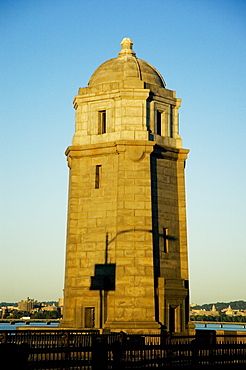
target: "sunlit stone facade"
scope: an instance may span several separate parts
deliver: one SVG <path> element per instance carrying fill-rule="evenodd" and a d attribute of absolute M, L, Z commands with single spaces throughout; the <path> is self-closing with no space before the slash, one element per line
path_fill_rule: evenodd
<path fill-rule="evenodd" d="M 184 169 L 188 151 L 182 148 L 182 142 L 179 134 L 178 109 L 182 100 L 177 99 L 174 91 L 166 89 L 164 80 L 158 71 L 148 63 L 137 58 L 132 48 L 132 39 L 126 38 L 121 42 L 122 48 L 117 58 L 111 59 L 102 64 L 91 77 L 87 87 L 81 88 L 74 100 L 74 107 L 76 111 L 76 128 L 72 143 L 66 152 L 70 170 L 65 285 L 64 294 L 64 318 L 61 326 L 68 328 L 97 328 L 114 331 L 125 331 L 129 333 L 158 333 L 163 327 L 170 331 L 183 332 L 188 331 L 189 315 L 189 300 Z"/>

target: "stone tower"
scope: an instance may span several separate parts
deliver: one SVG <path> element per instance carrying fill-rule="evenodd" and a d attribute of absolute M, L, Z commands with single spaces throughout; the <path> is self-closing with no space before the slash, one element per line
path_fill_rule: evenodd
<path fill-rule="evenodd" d="M 189 302 L 186 215 L 184 173 L 185 161 L 189 151 L 182 148 L 182 143 L 179 133 L 178 109 L 182 100 L 176 98 L 175 92 L 167 89 L 160 73 L 148 63 L 136 57 L 131 39 L 125 37 L 121 43 L 122 48 L 117 58 L 111 59 L 102 64 L 92 75 L 86 88 L 81 88 L 74 100 L 74 107 L 76 111 L 76 128 L 72 143 L 66 152 L 70 171 L 66 262 L 64 300 L 64 318 L 60 327 L 73 328 L 98 328 L 131 333 L 156 333 L 162 328 L 175 332 L 186 332 L 189 321 Z"/>

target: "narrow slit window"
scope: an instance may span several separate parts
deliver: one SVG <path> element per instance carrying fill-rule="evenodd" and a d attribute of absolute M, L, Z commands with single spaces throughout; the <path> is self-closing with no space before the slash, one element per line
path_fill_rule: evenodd
<path fill-rule="evenodd" d="M 162 133 L 162 114 L 161 112 L 157 110 L 156 121 L 156 133 L 159 135 L 163 134 Z"/>
<path fill-rule="evenodd" d="M 106 133 L 106 110 L 102 110 L 98 112 L 98 132 L 99 134 L 103 134 Z"/>
<path fill-rule="evenodd" d="M 168 251 L 168 230 L 167 228 L 163 228 L 163 249 L 164 253 L 167 253 Z"/>
<path fill-rule="evenodd" d="M 170 109 L 170 136 L 172 139 L 173 135 L 173 107 L 171 104 Z"/>
<path fill-rule="evenodd" d="M 101 184 L 101 167 L 103 166 L 99 165 L 96 165 L 95 180 L 95 188 L 98 189 L 100 188 Z"/>

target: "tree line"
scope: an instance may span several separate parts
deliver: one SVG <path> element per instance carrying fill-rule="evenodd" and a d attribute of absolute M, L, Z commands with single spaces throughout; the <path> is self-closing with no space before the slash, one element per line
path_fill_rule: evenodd
<path fill-rule="evenodd" d="M 193 306 L 192 309 L 204 309 L 207 311 L 211 310 L 212 306 L 214 305 L 218 311 L 222 311 L 221 310 L 226 308 L 230 305 L 233 310 L 245 310 L 246 308 L 246 301 L 240 300 L 237 301 L 223 302 L 212 303 L 200 305 Z"/>
<path fill-rule="evenodd" d="M 209 315 L 191 315 L 190 318 L 191 321 L 210 321 L 217 322 L 241 322 L 246 323 L 246 316 L 230 316 L 223 313 L 221 313 L 217 316 Z"/>
<path fill-rule="evenodd" d="M 4 318 L 9 319 L 19 319 L 23 317 L 29 317 L 32 319 L 58 319 L 62 317 L 61 313 L 58 311 L 41 311 L 33 313 L 33 314 L 27 311 L 20 311 L 15 310 L 15 311 L 10 314 L 11 313 L 5 313 Z"/>

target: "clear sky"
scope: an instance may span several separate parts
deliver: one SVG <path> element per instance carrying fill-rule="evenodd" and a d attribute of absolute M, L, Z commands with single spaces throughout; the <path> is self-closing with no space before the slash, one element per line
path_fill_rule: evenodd
<path fill-rule="evenodd" d="M 246 299 L 246 173 L 245 169 L 246 143 L 246 2 L 242 0 L 89 0 L 1 0 L 0 5 L 0 62 L 1 188 L 0 285 L 0 301 L 18 301 L 28 296 L 38 300 L 55 300 L 62 296 L 65 253 L 68 172 L 64 152 L 70 144 L 74 130 L 74 113 L 72 101 L 79 87 L 85 87 L 93 71 L 103 62 L 118 55 L 121 40 L 126 36 L 132 39 L 137 57 L 147 61 L 157 68 L 163 76 L 169 89 L 177 91 L 177 97 L 183 99 L 180 111 L 180 130 L 183 140 L 183 146 L 191 150 L 186 169 L 187 205 L 191 302 L 200 303 Z"/>

